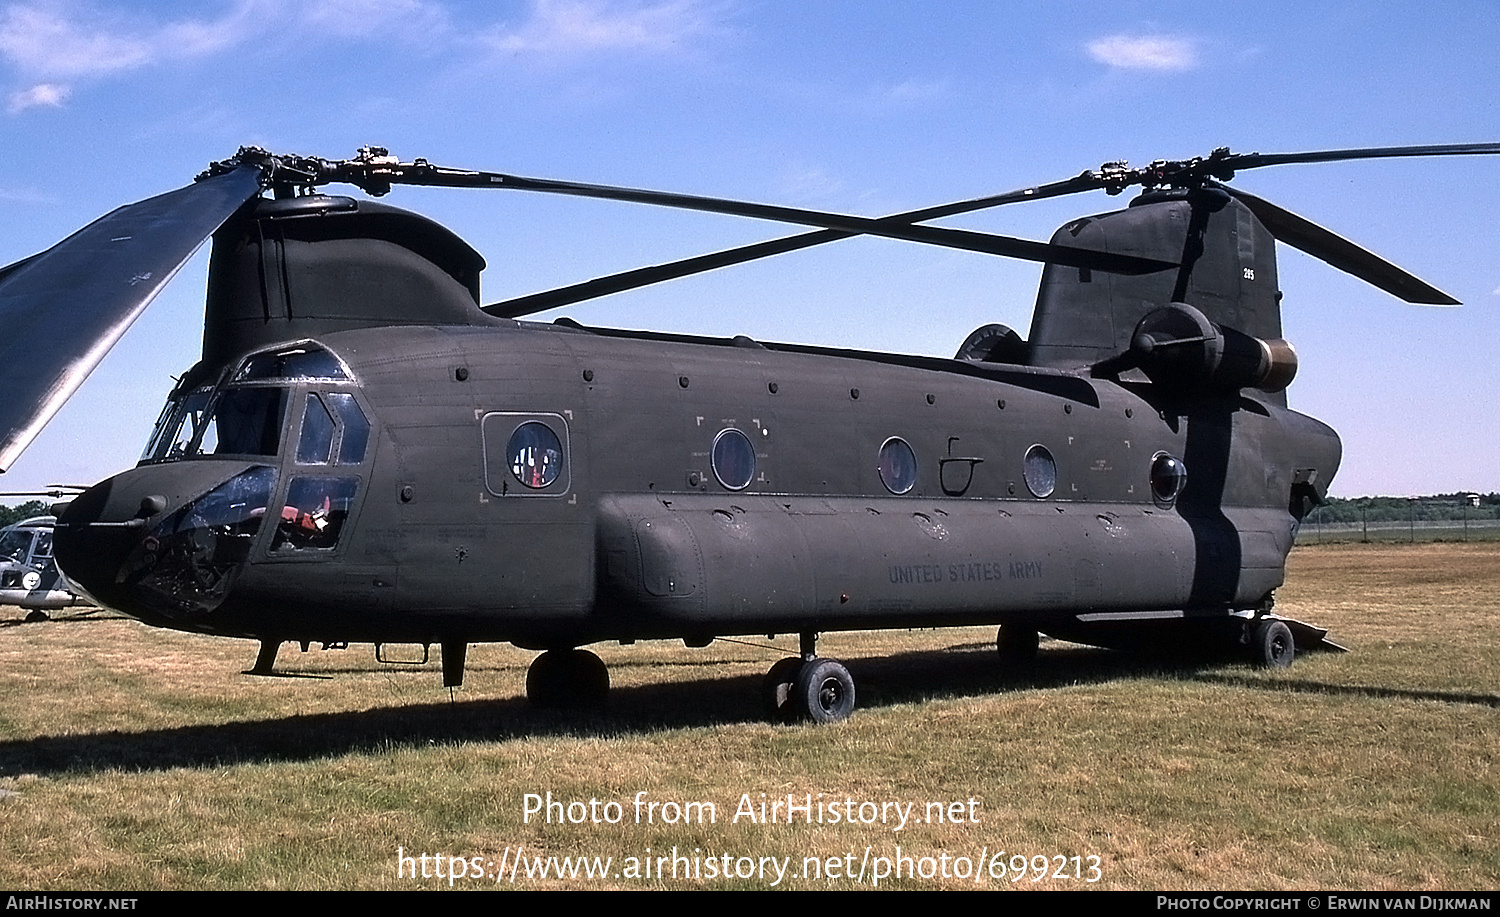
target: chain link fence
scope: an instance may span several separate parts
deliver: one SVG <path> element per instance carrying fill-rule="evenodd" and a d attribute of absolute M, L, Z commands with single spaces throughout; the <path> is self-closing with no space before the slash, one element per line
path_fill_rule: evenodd
<path fill-rule="evenodd" d="M 1298 544 L 1373 542 L 1500 541 L 1500 493 L 1487 495 L 1463 494 L 1411 497 L 1374 497 L 1350 499 L 1333 499 L 1317 508 L 1304 520 L 1297 539 Z"/>

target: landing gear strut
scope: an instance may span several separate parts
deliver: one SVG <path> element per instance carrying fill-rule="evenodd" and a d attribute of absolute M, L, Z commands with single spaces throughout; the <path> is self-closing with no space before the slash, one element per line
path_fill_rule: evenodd
<path fill-rule="evenodd" d="M 804 632 L 801 636 L 801 657 L 780 659 L 765 676 L 762 695 L 768 715 L 774 720 L 783 722 L 801 720 L 821 725 L 845 720 L 853 711 L 856 699 L 854 683 L 847 669 L 835 660 L 816 657 L 814 649 L 817 634 Z"/>
<path fill-rule="evenodd" d="M 609 679 L 607 667 L 595 654 L 584 649 L 548 650 L 535 659 L 528 670 L 526 686 L 527 699 L 535 706 L 545 708 L 569 708 L 598 709 L 604 706 L 608 697 Z"/>
<path fill-rule="evenodd" d="M 263 639 L 261 643 L 255 663 L 251 669 L 244 673 L 252 675 L 273 675 L 274 666 L 282 640 L 276 639 Z"/>

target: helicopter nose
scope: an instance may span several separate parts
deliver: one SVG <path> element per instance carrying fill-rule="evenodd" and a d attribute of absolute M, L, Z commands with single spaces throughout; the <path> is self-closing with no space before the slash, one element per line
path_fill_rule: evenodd
<path fill-rule="evenodd" d="M 98 603 L 155 624 L 176 627 L 197 625 L 225 601 L 245 563 L 275 486 L 275 468 L 236 461 L 206 460 L 137 467 L 100 483 L 72 500 L 56 524 L 54 552 L 62 571 Z"/>

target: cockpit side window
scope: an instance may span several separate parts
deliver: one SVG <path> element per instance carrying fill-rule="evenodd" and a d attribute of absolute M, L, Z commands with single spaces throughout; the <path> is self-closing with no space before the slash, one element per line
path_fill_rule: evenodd
<path fill-rule="evenodd" d="M 342 428 L 338 459 L 338 464 L 358 464 L 363 461 L 371 430 L 370 424 L 351 394 L 344 392 L 332 392 L 325 395 L 328 404 L 333 407 L 341 422 Z"/>
<path fill-rule="evenodd" d="M 327 464 L 330 460 L 336 427 L 333 418 L 326 407 L 315 393 L 307 393 L 301 431 L 298 443 L 296 459 L 299 464 Z"/>
<path fill-rule="evenodd" d="M 296 456 L 298 464 L 329 464 L 354 465 L 362 463 L 370 435 L 370 424 L 351 393 L 344 392 L 308 392 L 306 396 Z"/>
<path fill-rule="evenodd" d="M 272 553 L 306 551 L 328 551 L 336 546 L 342 528 L 349 516 L 359 484 L 357 477 L 300 476 L 291 480 L 271 548 Z"/>

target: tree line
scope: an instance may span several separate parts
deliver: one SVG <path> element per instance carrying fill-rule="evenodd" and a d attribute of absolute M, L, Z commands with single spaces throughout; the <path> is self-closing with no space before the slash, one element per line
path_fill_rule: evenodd
<path fill-rule="evenodd" d="M 1326 503 L 1318 507 L 1308 521 L 1316 521 L 1325 524 L 1357 524 L 1362 523 L 1444 521 L 1500 519 L 1500 493 L 1476 494 L 1470 491 L 1412 497 L 1375 496 L 1351 498 L 1330 497 Z M 1478 504 L 1474 505 L 1476 495 Z"/>
<path fill-rule="evenodd" d="M 49 514 L 51 505 L 56 501 L 33 500 L 14 506 L 0 506 L 0 527 L 8 526 L 28 518 Z"/>

